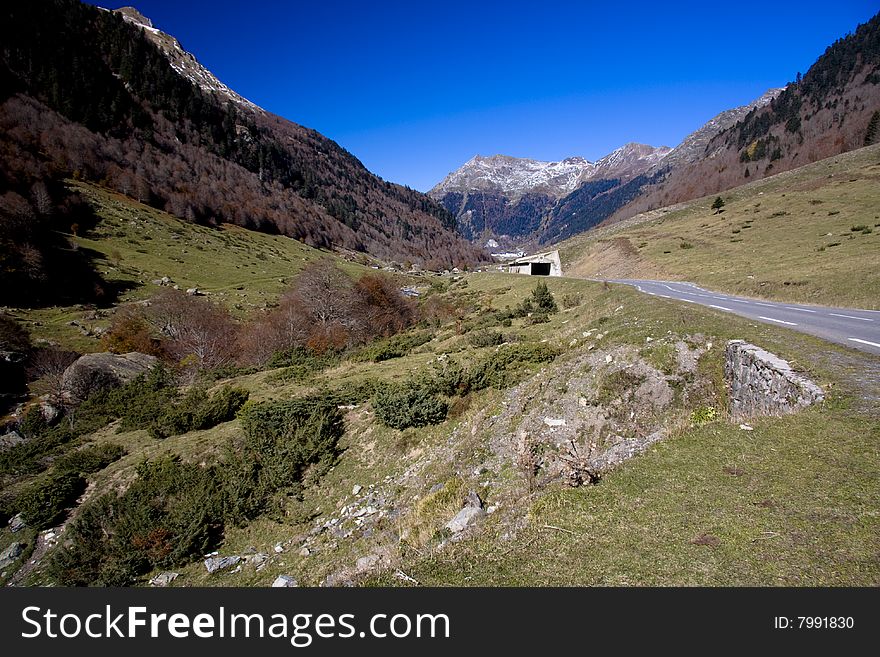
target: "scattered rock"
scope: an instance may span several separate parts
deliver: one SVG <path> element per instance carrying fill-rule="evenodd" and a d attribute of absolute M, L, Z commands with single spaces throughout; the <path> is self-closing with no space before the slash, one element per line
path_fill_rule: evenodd
<path fill-rule="evenodd" d="M 547 426 L 552 427 L 557 427 L 566 426 L 566 420 L 563 418 L 554 418 L 544 417 L 543 421 Z"/>
<path fill-rule="evenodd" d="M 242 556 L 228 556 L 224 557 L 210 557 L 204 560 L 204 564 L 209 574 L 212 574 L 220 570 L 226 569 L 236 565 L 242 560 Z"/>
<path fill-rule="evenodd" d="M 363 489 L 364 488 L 360 485 L 354 485 L 352 489 L 352 495 L 358 495 Z"/>
<path fill-rule="evenodd" d="M 304 557 L 308 557 L 311 553 L 310 549 L 307 547 L 303 547 L 298 552 L 299 556 Z"/>
<path fill-rule="evenodd" d="M 746 431 L 753 431 L 754 429 L 753 427 L 747 424 L 739 424 L 739 429 Z"/>
<path fill-rule="evenodd" d="M 613 357 L 611 354 L 607 354 L 605 357 L 605 363 L 607 364 L 611 364 L 609 363 L 613 362 Z"/>
<path fill-rule="evenodd" d="M 166 587 L 181 574 L 178 573 L 167 571 L 158 574 L 149 580 L 150 585 L 154 587 Z"/>
<path fill-rule="evenodd" d="M 204 296 L 204 292 L 202 292 L 199 288 L 195 287 L 191 288 L 188 288 L 185 293 L 190 296 Z"/>
<path fill-rule="evenodd" d="M 9 528 L 12 533 L 16 533 L 20 531 L 26 527 L 26 524 L 22 517 L 22 513 L 18 513 L 18 514 L 11 518 L 9 522 Z"/>
<path fill-rule="evenodd" d="M 477 508 L 468 506 L 460 510 L 456 516 L 444 526 L 453 533 L 458 533 L 475 524 L 487 514 L 482 508 Z"/>
<path fill-rule="evenodd" d="M 271 587 L 275 588 L 286 587 L 298 587 L 297 580 L 291 576 L 287 575 L 280 575 L 272 582 Z"/>
<path fill-rule="evenodd" d="M 274 552 L 277 553 L 282 553 L 284 550 L 283 544 L 280 542 L 274 546 Z"/>
<path fill-rule="evenodd" d="M 12 542 L 0 555 L 0 568 L 5 568 L 13 564 L 22 554 L 26 546 L 26 544 L 22 542 Z"/>

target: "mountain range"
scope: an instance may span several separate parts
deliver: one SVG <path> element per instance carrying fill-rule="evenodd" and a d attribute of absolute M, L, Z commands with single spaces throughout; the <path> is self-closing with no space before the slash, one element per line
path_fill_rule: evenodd
<path fill-rule="evenodd" d="M 563 240 L 605 222 L 613 222 L 653 209 L 728 190 L 745 182 L 791 169 L 868 144 L 877 139 L 880 104 L 880 14 L 830 46 L 804 76 L 781 88 L 772 88 L 751 103 L 719 113 L 672 149 L 631 143 L 592 163 L 580 157 L 570 157 L 556 163 L 504 156 L 476 156 L 446 177 L 428 193 L 456 217 L 459 232 L 473 242 L 527 249 Z"/>

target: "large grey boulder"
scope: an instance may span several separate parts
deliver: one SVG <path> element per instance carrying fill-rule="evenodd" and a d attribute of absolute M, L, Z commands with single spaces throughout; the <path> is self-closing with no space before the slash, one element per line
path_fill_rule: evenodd
<path fill-rule="evenodd" d="M 131 352 L 126 354 L 96 353 L 83 355 L 67 368 L 62 375 L 61 396 L 67 403 L 80 403 L 94 393 L 102 389 L 117 387 L 128 383 L 157 365 L 159 360 L 152 356 L 137 352 Z"/>

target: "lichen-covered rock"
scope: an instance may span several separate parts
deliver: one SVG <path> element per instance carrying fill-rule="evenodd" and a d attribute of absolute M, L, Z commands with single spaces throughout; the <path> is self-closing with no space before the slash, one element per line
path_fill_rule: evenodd
<path fill-rule="evenodd" d="M 102 389 L 117 387 L 128 383 L 158 364 L 158 360 L 153 356 L 137 352 L 131 352 L 126 354 L 96 353 L 83 355 L 67 368 L 62 375 L 61 396 L 68 403 L 80 403 L 94 393 Z"/>

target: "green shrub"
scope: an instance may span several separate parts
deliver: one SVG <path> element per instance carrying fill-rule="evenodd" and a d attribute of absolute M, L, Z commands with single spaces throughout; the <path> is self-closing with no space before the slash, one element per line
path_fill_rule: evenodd
<path fill-rule="evenodd" d="M 247 401 L 249 393 L 242 389 L 227 386 L 210 396 L 203 388 L 192 388 L 177 402 L 171 405 L 152 421 L 149 427 L 150 435 L 155 438 L 165 438 L 169 436 L 182 434 L 190 431 L 207 429 L 227 421 L 234 419 L 236 413 Z"/>
<path fill-rule="evenodd" d="M 44 434 L 20 444 L 0 453 L 0 475 L 13 475 L 34 474 L 44 470 L 49 466 L 48 458 L 60 452 L 63 446 L 74 440 L 76 435 L 64 421 Z"/>
<path fill-rule="evenodd" d="M 329 350 L 320 355 L 302 346 L 297 346 L 292 348 L 277 352 L 272 357 L 267 364 L 267 369 L 272 369 L 288 367 L 306 372 L 315 373 L 333 365 L 339 361 L 339 354 Z"/>
<path fill-rule="evenodd" d="M 468 334 L 468 340 L 471 345 L 478 348 L 483 347 L 498 346 L 504 342 L 504 337 L 500 332 L 489 330 L 482 330 Z"/>
<path fill-rule="evenodd" d="M 501 389 L 512 385 L 521 379 L 524 373 L 523 365 L 528 363 L 537 364 L 551 361 L 557 357 L 560 352 L 544 343 L 523 343 L 503 346 L 477 363 L 470 369 L 468 377 L 470 390 L 479 390 L 490 387 Z"/>
<path fill-rule="evenodd" d="M 511 313 L 513 317 L 525 317 L 533 313 L 538 313 L 544 315 L 552 314 L 558 311 L 558 307 L 555 300 L 546 283 L 542 281 L 536 285 L 530 296 L 525 298 Z"/>
<path fill-rule="evenodd" d="M 138 477 L 123 495 L 108 493 L 86 505 L 66 530 L 67 546 L 58 549 L 50 560 L 49 573 L 59 584 L 70 586 L 98 585 L 103 586 L 126 586 L 135 582 L 139 576 L 155 568 L 181 564 L 209 550 L 222 535 L 224 497 L 215 469 L 180 462 L 177 458 L 167 458 L 143 463 L 138 469 Z"/>
<path fill-rule="evenodd" d="M 437 424 L 445 420 L 448 408 L 447 403 L 428 389 L 407 384 L 389 384 L 378 391 L 373 399 L 373 407 L 377 417 L 386 426 L 397 429 L 402 429 Z"/>
<path fill-rule="evenodd" d="M 432 340 L 434 335 L 427 332 L 398 335 L 379 340 L 361 350 L 351 357 L 354 362 L 380 362 L 405 356 L 414 349 Z"/>
<path fill-rule="evenodd" d="M 166 411 L 168 407 L 179 395 L 170 372 L 163 367 L 159 366 L 123 386 L 94 393 L 77 408 L 73 415 L 74 429 L 77 434 L 91 433 L 117 419 L 121 419 L 120 430 L 126 431 L 147 428 Z"/>
<path fill-rule="evenodd" d="M 235 522 L 241 522 L 264 511 L 274 494 L 297 492 L 307 466 L 317 464 L 325 468 L 337 457 L 336 446 L 344 430 L 342 417 L 332 400 L 316 396 L 280 402 L 249 403 L 241 410 L 240 417 L 245 436 L 238 444 L 232 444 L 226 460 L 223 479 L 226 492 L 227 516 Z"/>
<path fill-rule="evenodd" d="M 415 386 L 446 397 L 462 396 L 468 393 L 470 389 L 470 380 L 468 372 L 455 360 L 447 358 L 443 360 L 435 361 L 432 369 L 422 372 L 415 381 Z"/>
<path fill-rule="evenodd" d="M 17 497 L 15 504 L 17 511 L 22 514 L 22 519 L 31 527 L 38 529 L 45 529 L 54 525 L 63 514 L 66 508 L 73 504 L 86 488 L 86 481 L 76 472 L 61 472 L 49 475 L 34 482 Z"/>
<path fill-rule="evenodd" d="M 70 451 L 55 461 L 54 470 L 59 473 L 69 472 L 82 475 L 94 473 L 103 469 L 126 454 L 126 450 L 119 445 L 108 443 L 93 446 L 83 449 Z"/>
<path fill-rule="evenodd" d="M 35 404 L 28 409 L 18 424 L 18 431 L 24 438 L 31 439 L 37 438 L 45 434 L 50 428 L 46 422 L 40 409 L 39 404 Z"/>

